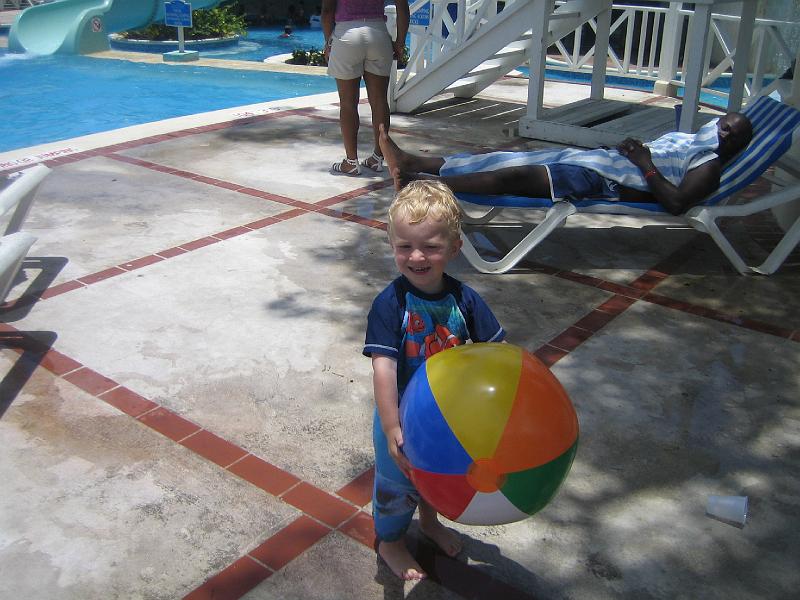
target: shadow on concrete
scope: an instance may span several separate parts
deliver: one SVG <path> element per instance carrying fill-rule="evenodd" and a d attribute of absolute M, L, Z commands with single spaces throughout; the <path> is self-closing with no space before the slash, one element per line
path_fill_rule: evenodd
<path fill-rule="evenodd" d="M 666 597 L 681 590 L 694 590 L 698 596 L 721 597 L 735 588 L 745 597 L 788 597 L 796 579 L 788 532 L 800 527 L 800 517 L 783 499 L 796 496 L 799 486 L 792 474 L 800 458 L 795 448 L 780 443 L 773 435 L 797 409 L 795 352 L 792 341 L 643 304 L 597 335 L 553 369 L 572 397 L 581 425 L 581 442 L 573 469 L 555 500 L 534 518 L 515 525 L 513 537 L 498 533 L 497 545 L 480 540 L 494 539 L 491 531 L 479 534 L 481 539 L 466 536 L 465 556 L 452 560 L 419 541 L 412 551 L 432 578 L 403 595 L 403 582 L 377 572 L 386 599 L 439 597 L 430 586 L 435 582 L 462 598 Z M 557 312 L 570 298 L 554 298 L 558 280 L 539 275 L 487 276 L 471 272 L 465 280 L 502 297 L 504 306 L 491 305 L 509 318 L 509 340 L 532 351 L 549 339 L 548 329 L 569 327 L 576 318 Z M 395 276 L 390 251 L 375 231 L 367 229 L 344 246 L 315 248 L 312 260 L 325 264 L 351 257 L 352 272 L 330 294 L 344 294 L 363 305 L 363 314 L 353 316 L 354 337 L 361 338 L 371 298 Z M 642 255 L 641 249 L 657 243 L 662 235 L 679 236 L 676 247 L 695 237 L 694 231 L 660 233 L 661 225 L 642 229 L 619 227 L 605 234 L 631 243 L 630 254 L 619 259 L 630 268 L 647 271 L 669 252 Z M 750 495 L 752 523 L 744 528 L 747 537 L 703 516 L 707 493 Z M 603 232 L 561 229 L 552 251 L 574 244 L 585 253 L 556 264 L 561 268 L 589 268 L 593 245 L 585 239 Z M 268 310 L 330 312 L 330 318 L 344 318 L 331 307 L 305 304 L 288 297 Z M 689 261 L 685 267 L 703 278 L 709 267 Z M 551 301 L 516 318 L 538 297 Z M 651 509 L 664 503 L 674 511 L 661 514 Z M 751 286 L 770 280 L 738 277 Z M 796 302 L 782 306 L 784 315 L 796 311 Z M 768 365 L 758 361 L 768 352 Z M 769 319 L 780 324 L 778 312 Z M 631 552 L 643 553 L 634 561 Z"/>
<path fill-rule="evenodd" d="M 39 299 L 44 291 L 48 289 L 68 262 L 67 257 L 26 257 L 16 277 L 12 287 L 20 285 L 29 280 L 29 282 L 22 294 L 14 301 L 10 301 L 0 306 L 0 322 L 8 323 L 25 318 Z M 29 272 L 36 272 L 35 278 L 29 279 Z"/>
<path fill-rule="evenodd" d="M 35 332 L 35 338 L 28 332 L 0 332 L 0 348 L 7 348 L 18 352 L 19 356 L 0 382 L 0 418 L 2 418 L 6 411 L 29 380 L 47 352 L 52 346 L 57 338 L 56 332 Z"/>
<path fill-rule="evenodd" d="M 434 583 L 467 600 L 497 599 L 510 600 L 535 600 L 535 596 L 506 583 L 495 575 L 493 571 L 506 573 L 515 572 L 514 580 L 523 580 L 534 576 L 522 566 L 504 557 L 496 545 L 485 543 L 469 536 L 463 536 L 464 550 L 455 558 L 451 558 L 440 551 L 435 545 L 417 534 L 408 536 L 408 546 L 413 555 L 428 575 L 429 579 L 419 583 L 406 595 L 404 589 L 405 583 L 395 576 L 380 558 L 376 558 L 377 571 L 375 581 L 384 587 L 384 600 L 427 600 L 437 596 L 430 586 Z M 480 562 L 480 567 L 467 562 L 474 559 Z"/>

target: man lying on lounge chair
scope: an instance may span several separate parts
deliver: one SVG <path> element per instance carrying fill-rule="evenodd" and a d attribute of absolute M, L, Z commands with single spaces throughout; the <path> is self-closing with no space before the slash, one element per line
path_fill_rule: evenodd
<path fill-rule="evenodd" d="M 473 155 L 463 154 L 446 157 L 428 157 L 412 155 L 401 150 L 381 127 L 380 145 L 397 189 L 414 179 L 440 179 L 455 192 L 489 195 L 509 195 L 558 200 L 602 198 L 630 202 L 657 202 L 674 215 L 681 214 L 718 188 L 723 166 L 751 141 L 752 126 L 748 118 L 740 113 L 729 113 L 718 119 L 709 122 L 694 134 L 672 132 L 646 144 L 629 137 L 614 149 L 603 148 L 594 150 L 564 149 L 540 150 L 525 152 L 494 152 Z"/>

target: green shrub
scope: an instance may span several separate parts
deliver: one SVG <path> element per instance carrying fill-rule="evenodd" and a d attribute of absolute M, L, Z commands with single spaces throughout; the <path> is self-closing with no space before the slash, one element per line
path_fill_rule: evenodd
<path fill-rule="evenodd" d="M 244 18 L 241 14 L 237 14 L 236 2 L 211 9 L 199 9 L 192 12 L 192 19 L 193 27 L 184 29 L 185 38 L 194 40 L 227 37 L 244 34 L 246 30 L 246 24 Z M 178 32 L 178 27 L 167 26 L 162 23 L 152 23 L 146 27 L 121 33 L 124 38 L 160 41 L 177 40 Z"/>
<path fill-rule="evenodd" d="M 291 64 L 315 66 L 327 66 L 327 63 L 325 59 L 324 51 L 314 48 L 308 49 L 310 50 L 298 49 L 293 50 L 292 57 L 288 62 Z"/>

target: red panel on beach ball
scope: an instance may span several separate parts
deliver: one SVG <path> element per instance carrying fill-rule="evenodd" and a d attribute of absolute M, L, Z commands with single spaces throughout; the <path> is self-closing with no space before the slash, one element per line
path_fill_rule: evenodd
<path fill-rule="evenodd" d="M 459 475 L 437 474 L 417 469 L 412 469 L 411 479 L 418 491 L 431 505 L 435 506 L 438 512 L 449 519 L 456 520 L 464 511 L 474 496 L 476 492 L 467 482 L 465 478 Z"/>

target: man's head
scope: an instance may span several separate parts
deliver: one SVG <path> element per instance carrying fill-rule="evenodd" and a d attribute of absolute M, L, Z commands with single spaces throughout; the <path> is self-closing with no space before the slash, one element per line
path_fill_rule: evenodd
<path fill-rule="evenodd" d="M 462 245 L 460 234 L 461 215 L 457 202 L 450 189 L 439 181 L 417 180 L 409 183 L 397 195 L 389 209 L 388 232 L 398 270 L 416 287 L 423 292 L 434 294 L 442 291 L 444 270 L 449 261 L 456 257 Z"/>
<path fill-rule="evenodd" d="M 749 144 L 752 137 L 752 125 L 749 119 L 743 114 L 736 112 L 732 112 L 726 114 L 718 120 L 717 125 L 718 136 L 719 142 L 718 153 L 720 157 L 726 160 L 732 157 Z"/>

